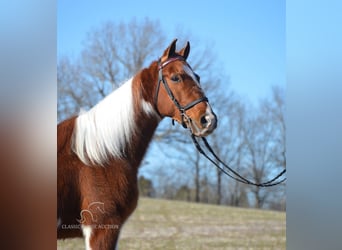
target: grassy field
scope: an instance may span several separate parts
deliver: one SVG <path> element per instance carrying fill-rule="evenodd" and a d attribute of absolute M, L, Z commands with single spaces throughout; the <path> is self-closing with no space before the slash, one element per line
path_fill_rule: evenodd
<path fill-rule="evenodd" d="M 119 245 L 119 249 L 123 250 L 140 249 L 138 250 L 164 249 L 162 250 L 175 249 L 197 250 L 206 249 L 286 249 L 286 214 L 281 212 L 247 209 L 190 203 L 174 201 L 141 198 L 137 209 L 124 226 L 120 236 Z M 84 249 L 84 243 L 83 239 L 74 239 L 70 240 L 61 240 L 57 241 L 57 249 L 68 249 L 73 250 L 80 249 Z"/>

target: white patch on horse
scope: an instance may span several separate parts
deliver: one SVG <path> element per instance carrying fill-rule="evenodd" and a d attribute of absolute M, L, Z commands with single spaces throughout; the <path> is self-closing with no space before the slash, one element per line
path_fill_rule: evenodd
<path fill-rule="evenodd" d="M 91 236 L 92 230 L 91 226 L 84 226 L 83 224 L 82 229 L 82 231 L 85 238 L 85 244 L 86 250 L 91 250 L 90 242 L 90 238 Z"/>
<path fill-rule="evenodd" d="M 152 105 L 148 102 L 142 99 L 141 103 L 141 107 L 143 111 L 144 112 L 148 115 L 155 116 L 159 118 L 160 118 L 159 116 Z"/>
<path fill-rule="evenodd" d="M 184 65 L 183 68 L 186 74 L 188 74 L 198 86 L 199 87 L 201 88 L 200 84 L 197 79 L 193 71 L 188 65 Z"/>
<path fill-rule="evenodd" d="M 77 117 L 73 137 L 73 150 L 84 164 L 90 165 L 89 163 L 104 165 L 111 156 L 120 158 L 124 156 L 124 149 L 131 140 L 135 128 L 132 86 L 132 78 L 125 83 L 106 97 L 90 110 L 82 113 Z"/>

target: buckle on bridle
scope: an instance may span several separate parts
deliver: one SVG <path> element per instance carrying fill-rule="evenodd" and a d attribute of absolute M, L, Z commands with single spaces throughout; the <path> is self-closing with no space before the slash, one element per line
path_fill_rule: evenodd
<path fill-rule="evenodd" d="M 185 109 L 182 109 L 181 114 L 182 120 L 182 124 L 180 124 L 184 127 L 182 128 L 188 128 L 187 123 L 191 123 L 192 121 L 190 117 L 185 113 Z"/>

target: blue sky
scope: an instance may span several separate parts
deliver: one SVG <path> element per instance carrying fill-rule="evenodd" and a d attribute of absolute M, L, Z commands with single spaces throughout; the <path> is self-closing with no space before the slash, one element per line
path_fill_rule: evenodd
<path fill-rule="evenodd" d="M 134 17 L 138 19 L 148 17 L 152 20 L 159 20 L 162 27 L 166 34 L 170 34 L 169 40 L 171 41 L 176 30 L 180 28 L 196 37 L 200 42 L 211 44 L 213 51 L 221 65 L 224 74 L 229 76 L 231 86 L 238 94 L 251 100 L 256 101 L 270 94 L 271 85 L 280 85 L 285 87 L 286 75 L 285 67 L 286 63 L 285 39 L 285 1 L 277 0 L 268 0 L 258 1 L 252 0 L 230 1 L 182 1 L 178 0 L 168 1 L 133 1 L 129 0 L 123 1 L 83 1 L 77 0 L 73 1 L 62 0 L 58 2 L 58 12 L 57 43 L 58 55 L 65 55 L 76 56 L 81 50 L 87 32 L 107 21 L 128 22 Z"/>

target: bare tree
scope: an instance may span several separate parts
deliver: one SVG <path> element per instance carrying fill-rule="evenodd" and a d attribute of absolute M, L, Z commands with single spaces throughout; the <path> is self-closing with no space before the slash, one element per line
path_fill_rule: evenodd
<path fill-rule="evenodd" d="M 285 166 L 285 134 L 284 111 L 284 100 L 279 89 L 274 89 L 271 100 L 266 100 L 261 103 L 260 110 L 254 113 L 250 112 L 244 124 L 243 128 L 245 149 L 246 151 L 245 163 L 247 167 L 247 177 L 251 178 L 256 183 L 261 183 L 265 181 L 280 172 Z M 268 202 L 268 198 L 280 187 L 267 188 L 257 187 L 255 186 L 250 188 L 255 200 L 255 207 L 261 208 Z"/>
<path fill-rule="evenodd" d="M 262 105 L 262 112 L 268 116 L 272 123 L 274 131 L 274 139 L 276 147 L 273 147 L 273 159 L 279 167 L 286 168 L 286 134 L 285 111 L 285 96 L 284 89 L 278 86 L 273 86 L 272 91 L 272 95 L 270 100 L 265 99 Z"/>
<path fill-rule="evenodd" d="M 82 73 L 82 69 L 80 65 L 75 63 L 72 63 L 70 59 L 66 57 L 63 57 L 59 59 L 57 66 L 58 97 L 58 103 L 57 107 L 58 115 L 58 120 L 62 120 L 67 118 L 78 113 L 81 108 L 90 108 L 95 103 L 96 99 L 96 93 L 94 96 L 94 92 L 93 84 L 84 77 Z"/>
<path fill-rule="evenodd" d="M 271 149 L 271 159 L 273 163 L 274 167 L 273 174 L 277 173 L 286 167 L 286 139 L 285 108 L 285 93 L 284 89 L 279 86 L 274 86 L 272 89 L 272 95 L 270 99 L 267 99 L 262 102 L 262 112 L 267 116 L 271 123 L 273 128 L 273 138 L 272 136 L 273 143 Z M 279 210 L 285 210 L 286 204 L 285 184 L 281 184 L 273 188 L 273 192 L 271 192 L 266 202 L 269 206 L 271 208 Z"/>
<path fill-rule="evenodd" d="M 200 169 L 200 156 L 199 152 L 196 151 L 195 154 L 194 164 L 195 168 L 194 182 L 195 184 L 195 202 L 200 202 Z"/>
<path fill-rule="evenodd" d="M 162 31 L 159 22 L 154 22 L 146 18 L 139 22 L 135 19 L 128 23 L 121 23 L 117 24 L 112 22 L 107 22 L 99 28 L 89 32 L 85 44 L 85 49 L 82 53 L 82 62 L 86 74 L 97 86 L 98 91 L 102 95 L 106 95 L 110 86 L 113 89 L 117 88 L 121 82 L 137 73 L 141 69 L 153 60 L 157 58 L 160 49 L 165 43 L 165 39 Z"/>
<path fill-rule="evenodd" d="M 157 57 L 165 43 L 165 39 L 159 23 L 150 20 L 147 18 L 139 22 L 135 19 L 128 23 L 118 23 L 108 22 L 99 27 L 89 32 L 84 43 L 84 48 L 79 58 L 72 60 L 66 56 L 60 57 L 58 64 L 58 119 L 60 120 L 77 113 L 80 108 L 90 108 L 110 92 L 119 86 L 122 82 L 135 74 L 140 69 L 145 66 Z"/>
<path fill-rule="evenodd" d="M 235 97 L 231 102 L 229 106 L 226 107 L 225 111 L 227 118 L 223 132 L 224 136 L 219 137 L 220 143 L 222 144 L 226 143 L 226 152 L 220 153 L 226 156 L 225 162 L 238 173 L 244 174 L 246 171 L 244 163 L 245 156 L 246 154 L 245 149 L 243 129 L 243 125 L 245 121 L 247 113 L 246 112 L 246 108 L 242 101 L 239 97 Z M 234 206 L 248 206 L 246 195 L 246 185 L 239 182 L 231 179 L 225 181 L 228 182 L 228 204 Z"/>

